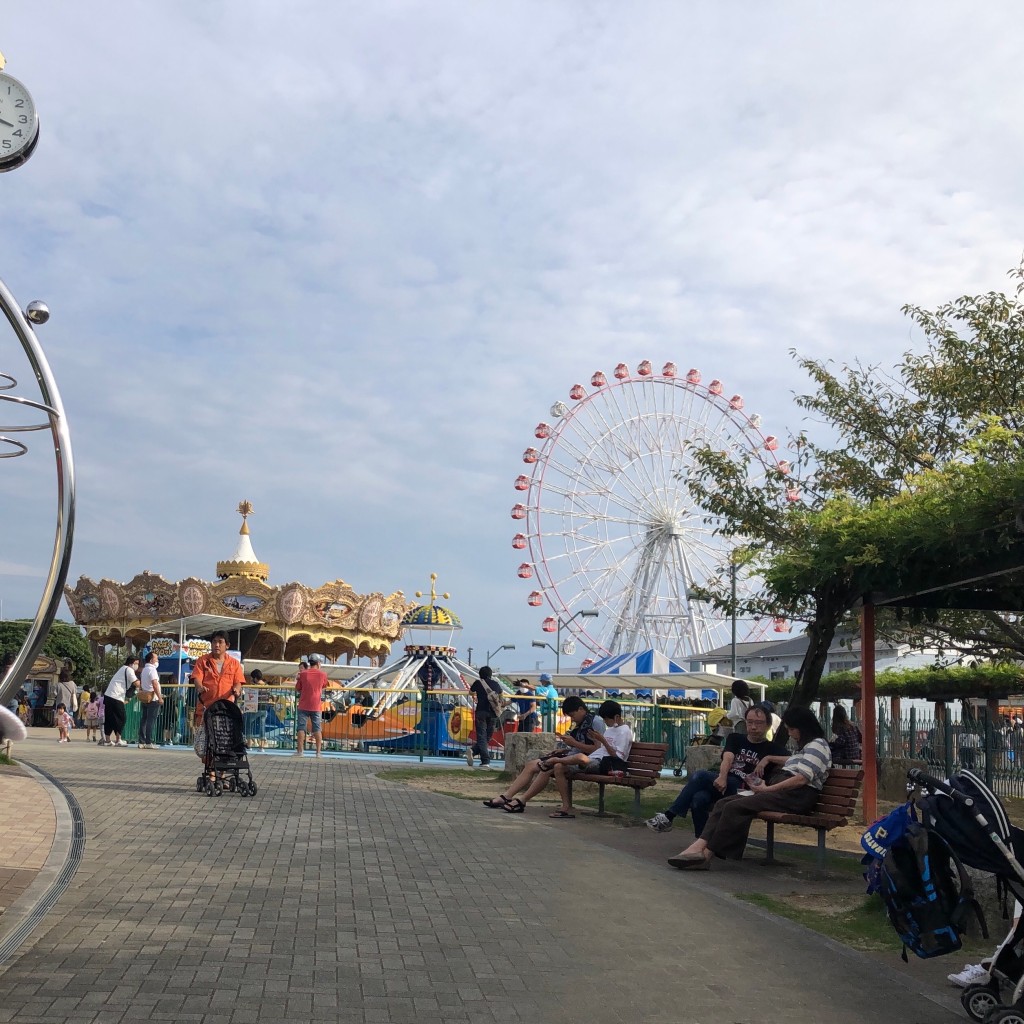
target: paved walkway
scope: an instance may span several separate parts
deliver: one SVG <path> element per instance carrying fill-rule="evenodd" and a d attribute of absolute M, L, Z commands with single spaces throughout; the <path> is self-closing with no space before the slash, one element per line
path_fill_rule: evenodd
<path fill-rule="evenodd" d="M 825 1021 L 835 1024 L 943 1024 L 964 1019 L 948 996 L 924 985 L 915 990 L 899 974 L 791 924 L 750 909 L 709 883 L 592 839 L 587 830 L 609 828 L 608 823 L 577 819 L 568 830 L 537 815 L 512 816 L 374 778 L 372 765 L 335 759 L 253 758 L 260 791 L 255 799 L 206 797 L 193 790 L 198 761 L 190 754 L 58 744 L 33 738 L 15 753 L 64 781 L 83 809 L 87 832 L 84 855 L 72 884 L 0 974 L 0 1022 L 198 1021 L 204 1024 L 325 1020 L 345 1022 L 529 1022 L 533 1024 L 733 1024 L 798 1024 Z"/>

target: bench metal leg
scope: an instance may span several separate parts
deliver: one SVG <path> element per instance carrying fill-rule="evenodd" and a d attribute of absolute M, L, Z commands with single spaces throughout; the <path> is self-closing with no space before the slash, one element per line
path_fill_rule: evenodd
<path fill-rule="evenodd" d="M 818 867 L 824 869 L 826 866 L 826 830 L 822 828 L 817 828 L 817 856 L 816 861 Z"/>
<path fill-rule="evenodd" d="M 606 816 L 605 807 L 605 784 L 599 784 L 599 802 L 597 816 Z"/>
<path fill-rule="evenodd" d="M 634 787 L 633 815 L 638 818 L 641 817 L 641 791 L 638 787 Z"/>
<path fill-rule="evenodd" d="M 767 821 L 766 850 L 765 864 L 775 864 L 774 853 L 774 821 Z"/>

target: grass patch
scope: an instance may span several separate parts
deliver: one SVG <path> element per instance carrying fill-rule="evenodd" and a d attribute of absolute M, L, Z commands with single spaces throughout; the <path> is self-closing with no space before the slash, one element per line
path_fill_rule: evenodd
<path fill-rule="evenodd" d="M 0 766 L 16 766 L 17 762 L 10 758 L 6 755 L 0 752 Z"/>
<path fill-rule="evenodd" d="M 817 932 L 858 950 L 869 951 L 899 951 L 902 947 L 892 927 L 888 922 L 881 899 L 876 896 L 835 896 L 820 894 L 797 897 L 782 898 L 759 894 L 737 894 L 738 898 L 801 924 Z"/>

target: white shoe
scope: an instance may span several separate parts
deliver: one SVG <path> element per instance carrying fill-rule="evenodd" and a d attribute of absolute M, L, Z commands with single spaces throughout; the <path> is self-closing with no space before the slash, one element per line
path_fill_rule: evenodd
<path fill-rule="evenodd" d="M 126 746 L 128 745 L 125 741 L 118 739 L 120 740 L 116 741 L 113 745 L 120 747 L 122 746 Z"/>
<path fill-rule="evenodd" d="M 970 985 L 989 981 L 989 972 L 979 964 L 967 964 L 961 972 L 948 975 L 948 981 L 955 986 L 965 988 Z"/>
<path fill-rule="evenodd" d="M 646 820 L 645 823 L 648 828 L 656 832 L 667 832 L 673 828 L 673 822 L 663 813 L 659 812 L 651 818 Z"/>
<path fill-rule="evenodd" d="M 321 751 L 317 751 L 315 755 L 316 758 L 320 758 L 323 756 Z"/>
<path fill-rule="evenodd" d="M 468 765 L 472 767 L 474 763 L 474 756 L 471 748 L 467 748 L 465 752 L 465 758 Z"/>

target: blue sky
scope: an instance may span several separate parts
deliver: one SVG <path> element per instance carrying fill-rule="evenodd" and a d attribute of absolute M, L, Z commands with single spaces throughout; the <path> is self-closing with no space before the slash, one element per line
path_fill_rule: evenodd
<path fill-rule="evenodd" d="M 71 574 L 126 580 L 146 568 L 172 579 L 205 576 L 234 549 L 239 499 L 254 502 L 253 544 L 277 583 L 345 578 L 359 592 L 424 589 L 433 570 L 467 627 L 457 642 L 478 652 L 514 641 L 501 666 L 533 668 L 542 613 L 527 607 L 509 515 L 522 452 L 550 405 L 598 369 L 670 360 L 720 378 L 778 435 L 802 425 L 791 394 L 803 387 L 786 352 L 888 363 L 919 342 L 898 310 L 905 301 L 932 306 L 961 293 L 1001 287 L 1021 253 L 1022 64 L 1024 32 L 1014 4 L 919 3 L 815 8 L 796 4 L 426 3 L 127 2 L 81 5 L 39 0 L 6 10 L 0 48 L 41 109 L 42 140 L 28 165 L 0 178 L 0 274 L 21 301 L 45 298 L 54 316 L 40 333 L 69 413 L 79 477 L 79 519 Z M 0 598 L 7 617 L 34 612 L 51 531 L 52 464 L 37 445 L 33 457 L 2 463 Z M 12 339 L 0 342 L 0 368 L 25 375 Z"/>

